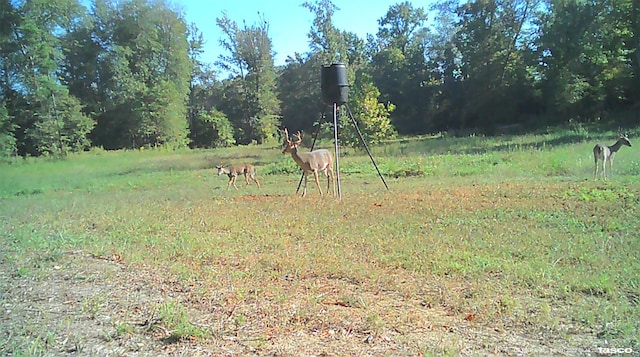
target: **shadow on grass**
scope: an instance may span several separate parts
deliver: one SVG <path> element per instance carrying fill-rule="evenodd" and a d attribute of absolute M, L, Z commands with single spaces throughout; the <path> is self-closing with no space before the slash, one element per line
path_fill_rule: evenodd
<path fill-rule="evenodd" d="M 584 136 L 576 134 L 568 134 L 549 140 L 539 140 L 534 142 L 523 144 L 503 144 L 495 146 L 491 148 L 486 149 L 485 151 L 507 151 L 512 150 L 515 145 L 516 145 L 520 148 L 528 150 L 530 149 L 534 149 L 538 150 L 547 147 L 553 147 L 574 144 L 581 143 L 587 140 Z"/>
<path fill-rule="evenodd" d="M 111 177 L 116 176 L 124 176 L 140 174 L 145 174 L 165 172 L 195 171 L 213 169 L 218 165 L 223 165 L 234 164 L 243 162 L 247 163 L 251 163 L 257 166 L 265 163 L 256 161 L 262 157 L 255 155 L 238 155 L 234 154 L 229 156 L 220 156 L 212 155 L 200 156 L 189 158 L 180 157 L 170 158 L 164 158 L 160 160 L 150 160 L 146 162 L 137 163 L 137 165 L 123 168 L 120 170 L 107 175 Z"/>
<path fill-rule="evenodd" d="M 522 136 L 514 135 L 495 137 L 489 137 L 453 138 L 440 139 L 437 146 L 433 149 L 434 153 L 465 154 L 483 154 L 493 152 L 500 152 L 518 150 L 538 150 L 546 148 L 580 143 L 586 140 L 584 136 L 573 133 L 568 133 L 552 139 L 547 139 L 541 138 L 535 141 L 524 143 L 513 142 L 512 140 Z M 486 142 L 490 140 L 500 141 L 500 143 L 492 146 Z"/>

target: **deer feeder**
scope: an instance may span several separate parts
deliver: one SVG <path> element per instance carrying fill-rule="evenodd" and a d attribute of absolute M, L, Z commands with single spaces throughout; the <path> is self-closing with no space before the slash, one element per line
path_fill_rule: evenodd
<path fill-rule="evenodd" d="M 332 105 L 334 104 L 341 105 L 348 102 L 348 94 L 349 88 L 346 68 L 345 64 L 339 63 L 321 67 L 321 86 L 323 102 L 328 105 Z"/>

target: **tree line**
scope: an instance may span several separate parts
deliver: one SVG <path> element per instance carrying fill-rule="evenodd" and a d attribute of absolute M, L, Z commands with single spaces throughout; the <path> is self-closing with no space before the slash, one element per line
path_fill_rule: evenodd
<path fill-rule="evenodd" d="M 321 101 L 320 67 L 334 63 L 346 63 L 350 85 L 349 106 L 365 139 L 372 143 L 398 135 L 413 135 L 439 131 L 497 133 L 510 128 L 526 129 L 546 125 L 599 120 L 617 112 L 640 116 L 640 2 L 633 0 L 476 0 L 468 1 L 442 0 L 428 9 L 413 6 L 409 0 L 392 5 L 378 20 L 378 32 L 362 38 L 334 26 L 333 16 L 340 9 L 330 0 L 318 0 L 301 3 L 312 15 L 308 52 L 290 54 L 284 65 L 276 66 L 267 17 L 254 24 L 239 23 L 222 12 L 215 21 L 225 36 L 218 40 L 224 49 L 215 63 L 203 63 L 200 59 L 205 38 L 195 24 L 188 24 L 181 10 L 165 0 L 94 0 L 87 9 L 77 0 L 0 0 L 0 157 L 56 155 L 98 147 L 113 149 L 162 146 L 210 148 L 279 139 L 279 129 L 328 131 L 327 105 Z M 350 120 L 341 120 L 341 142 L 357 146 L 356 129 Z M 221 70 L 229 76 L 220 79 Z"/>

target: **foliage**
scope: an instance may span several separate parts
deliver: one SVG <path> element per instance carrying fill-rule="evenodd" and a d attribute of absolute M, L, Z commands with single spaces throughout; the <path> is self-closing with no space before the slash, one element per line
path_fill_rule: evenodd
<path fill-rule="evenodd" d="M 321 101 L 319 68 L 339 61 L 347 65 L 351 104 L 370 142 L 393 136 L 387 126 L 405 135 L 441 132 L 498 135 L 535 131 L 550 125 L 591 123 L 627 127 L 638 121 L 640 61 L 640 8 L 636 0 L 577 1 L 515 0 L 492 2 L 477 0 L 436 2 L 429 10 L 405 1 L 394 4 L 378 19 L 378 31 L 363 38 L 335 26 L 334 19 L 340 9 L 330 0 L 305 1 L 302 5 L 314 17 L 308 31 L 309 47 L 306 53 L 290 54 L 285 63 L 276 67 L 268 20 L 262 15 L 257 23 L 241 26 L 224 12 L 215 19 L 224 36 L 220 39 L 206 39 L 194 24 L 186 24 L 180 9 L 164 0 L 94 0 L 88 9 L 76 0 L 44 1 L 2 1 L 0 15 L 0 125 L 0 149 L 5 156 L 62 155 L 94 146 L 109 149 L 149 147 L 204 147 L 273 142 L 281 128 L 308 131 L 327 114 L 328 106 Z M 204 42 L 218 40 L 225 50 L 214 64 L 202 61 Z M 356 136 L 348 120 L 343 123 L 349 145 L 354 145 Z M 218 70 L 228 76 L 221 81 Z"/>
<path fill-rule="evenodd" d="M 79 15 L 81 7 L 73 1 L 63 1 L 56 4 L 39 1 L 13 4 L 9 3 L 3 4 L 6 10 L 2 16 L 7 16 L 2 39 L 7 49 L 13 49 L 13 52 L 4 52 L 1 62 L 4 68 L 3 85 L 3 107 L 8 113 L 3 116 L 3 126 L 7 132 L 12 131 L 16 141 L 15 145 L 20 155 L 40 155 L 44 154 L 63 155 L 70 151 L 84 150 L 90 143 L 86 135 L 93 129 L 94 123 L 82 113 L 80 102 L 70 94 L 66 86 L 58 80 L 57 74 L 58 64 L 62 56 L 60 37 L 55 35 L 68 32 L 73 24 L 72 20 Z M 12 122 L 5 122 L 8 118 Z"/>
<path fill-rule="evenodd" d="M 391 6 L 385 16 L 379 20 L 380 26 L 377 36 L 380 44 L 373 55 L 368 72 L 379 89 L 381 101 L 385 103 L 389 102 L 394 104 L 396 108 L 391 115 L 392 124 L 401 133 L 419 133 L 427 131 L 426 114 L 428 101 L 424 100 L 428 95 L 428 87 L 421 85 L 426 76 L 425 40 L 428 32 L 425 26 L 427 18 L 423 8 L 414 8 L 408 1 Z"/>
<path fill-rule="evenodd" d="M 300 173 L 301 169 L 289 155 L 284 158 L 275 162 L 269 163 L 262 172 L 269 175 L 276 175 L 291 174 Z"/>
<path fill-rule="evenodd" d="M 14 156 L 17 152 L 16 141 L 14 132 L 17 126 L 13 121 L 13 118 L 9 117 L 9 115 L 3 102 L 0 105 L 0 159 L 5 159 L 9 157 Z"/>
<path fill-rule="evenodd" d="M 190 136 L 193 147 L 207 148 L 222 147 L 226 147 L 235 143 L 233 128 L 232 124 L 222 112 L 213 109 L 208 113 L 197 113 L 192 119 L 190 127 Z"/>
<path fill-rule="evenodd" d="M 306 8 L 313 14 L 314 18 L 311 28 L 308 34 L 311 52 L 317 54 L 319 64 L 328 65 L 335 63 L 347 63 L 347 46 L 344 40 L 344 34 L 334 26 L 332 19 L 334 14 L 338 8 L 331 0 L 316 0 L 315 3 L 309 2 L 305 2 L 301 5 Z"/>
<path fill-rule="evenodd" d="M 318 100 L 321 98 L 321 88 L 319 76 L 308 75 L 319 69 L 320 63 L 317 55 L 313 55 L 309 58 L 304 58 L 298 53 L 295 58 L 288 58 L 286 67 L 281 70 L 278 87 L 279 91 L 279 98 L 281 102 L 282 122 L 282 126 L 289 129 L 292 132 L 311 128 L 314 124 L 321 116 L 325 105 Z"/>
<path fill-rule="evenodd" d="M 234 78 L 228 80 L 225 87 L 229 88 L 229 95 L 225 97 L 226 101 L 220 106 L 233 108 L 228 115 L 231 121 L 238 130 L 236 140 L 240 143 L 246 144 L 255 141 L 260 143 L 276 137 L 280 121 L 279 119 L 280 103 L 276 91 L 276 75 L 273 60 L 272 42 L 268 35 L 268 22 L 263 19 L 258 25 L 246 26 L 242 29 L 224 13 L 222 17 L 217 19 L 217 24 L 228 38 L 221 42 L 224 48 L 228 51 L 228 55 L 221 55 L 218 64 L 223 68 L 231 71 Z"/>
<path fill-rule="evenodd" d="M 116 148 L 167 145 L 177 147 L 185 146 L 187 142 L 186 106 L 192 64 L 189 59 L 186 26 L 183 19 L 163 1 L 148 2 L 140 0 L 118 3 L 97 0 L 93 9 L 95 23 L 90 34 L 99 46 L 98 71 L 100 77 L 109 79 L 96 83 L 98 99 L 106 99 L 97 117 L 97 126 L 93 134 L 97 143 L 107 148 Z"/>
<path fill-rule="evenodd" d="M 55 93 L 51 93 L 51 99 L 46 98 L 42 98 L 43 102 L 34 102 L 43 108 L 48 108 L 49 114 L 39 116 L 39 120 L 35 122 L 33 127 L 26 130 L 27 135 L 31 141 L 35 148 L 34 154 L 57 155 L 65 155 L 71 151 L 81 151 L 88 148 L 90 144 L 88 137 L 88 133 L 92 130 L 95 123 L 89 118 L 82 114 L 80 103 L 75 97 L 69 96 L 63 91 L 60 96 L 56 97 Z M 32 113 L 35 117 L 38 114 Z"/>
<path fill-rule="evenodd" d="M 451 13 L 456 21 L 451 40 L 450 47 L 440 53 L 446 57 L 439 60 L 447 66 L 442 74 L 444 92 L 442 100 L 447 100 L 448 110 L 445 114 L 447 125 L 441 129 L 456 128 L 481 127 L 490 132 L 498 126 L 523 122 L 527 117 L 527 107 L 517 107 L 523 98 L 532 98 L 532 78 L 527 75 L 526 53 L 531 50 L 527 47 L 531 40 L 530 27 L 535 19 L 534 14 L 539 2 L 535 0 L 517 0 L 491 3 L 479 1 L 471 1 L 457 5 L 451 2 L 452 8 L 442 10 Z M 448 20 L 449 16 L 443 16 L 442 20 Z"/>
<path fill-rule="evenodd" d="M 638 37 L 638 28 L 632 29 L 629 17 L 637 19 L 640 15 L 637 10 L 633 13 L 630 1 L 615 2 L 609 1 L 595 2 L 550 2 L 548 12 L 541 17 L 543 31 L 538 41 L 538 49 L 545 75 L 543 98 L 548 106 L 570 118 L 597 119 L 613 107 L 626 104 L 637 91 L 637 87 L 624 85 L 628 77 L 637 81 L 638 73 L 634 73 L 632 52 L 638 51 L 629 41 L 629 36 L 634 33 Z"/>
<path fill-rule="evenodd" d="M 362 144 L 360 136 L 368 143 L 374 144 L 389 139 L 393 139 L 396 134 L 395 130 L 390 121 L 389 115 L 395 109 L 395 105 L 391 103 L 381 103 L 378 101 L 379 91 L 373 84 L 369 76 L 365 74 L 361 74 L 356 82 L 356 93 L 352 96 L 353 108 L 349 107 L 352 111 L 353 118 L 357 123 L 357 128 L 351 119 L 351 115 L 342 115 L 342 125 L 339 137 L 341 144 L 353 147 L 358 147 Z"/>

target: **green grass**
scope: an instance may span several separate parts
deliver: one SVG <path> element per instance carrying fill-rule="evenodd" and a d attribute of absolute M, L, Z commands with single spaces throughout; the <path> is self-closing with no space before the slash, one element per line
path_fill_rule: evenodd
<path fill-rule="evenodd" d="M 425 306 L 438 306 L 461 316 L 473 314 L 475 323 L 520 330 L 527 335 L 570 339 L 566 326 L 616 346 L 640 349 L 640 306 L 638 218 L 640 213 L 640 154 L 635 147 L 622 149 L 616 158 L 613 180 L 592 182 L 594 140 L 615 141 L 613 132 L 587 139 L 569 131 L 548 134 L 494 138 L 432 138 L 404 139 L 373 147 L 372 153 L 391 190 L 386 191 L 368 156 L 360 150 L 346 149 L 340 159 L 343 201 L 318 197 L 313 183 L 305 199 L 294 196 L 299 174 L 293 161 L 276 147 L 251 146 L 218 150 L 93 152 L 75 155 L 63 161 L 29 160 L 3 166 L 0 181 L 0 226 L 3 261 L 19 276 L 38 274 L 39 270 L 60 260 L 66 250 L 82 250 L 103 257 L 118 255 L 129 266 L 154 266 L 178 280 L 203 284 L 202 296 L 218 290 L 224 306 L 235 306 L 231 329 L 238 331 L 263 323 L 277 329 L 332 323 L 321 319 L 319 303 L 331 302 L 359 311 L 360 330 L 378 336 L 388 329 L 400 330 L 415 323 L 409 313 L 376 308 L 369 291 L 394 291 L 405 300 L 421 300 Z M 218 333 L 195 327 L 182 304 L 170 302 L 157 308 L 161 323 L 177 338 L 207 338 Z M 256 163 L 263 188 L 240 185 L 240 191 L 226 190 L 226 176 L 216 176 L 215 165 L 244 162 Z M 327 301 L 321 287 L 309 282 L 319 278 L 354 284 L 362 290 L 342 290 L 335 301 Z M 274 306 L 266 322 L 257 322 L 250 307 L 266 299 Z M 83 306 L 92 317 L 100 312 L 100 301 L 88 299 Z M 285 316 L 285 307 L 296 301 L 295 317 Z M 456 353 L 420 347 L 423 354 Z M 122 323 L 116 335 L 125 335 L 132 330 Z M 35 339 L 29 350 L 40 350 L 42 343 Z"/>

